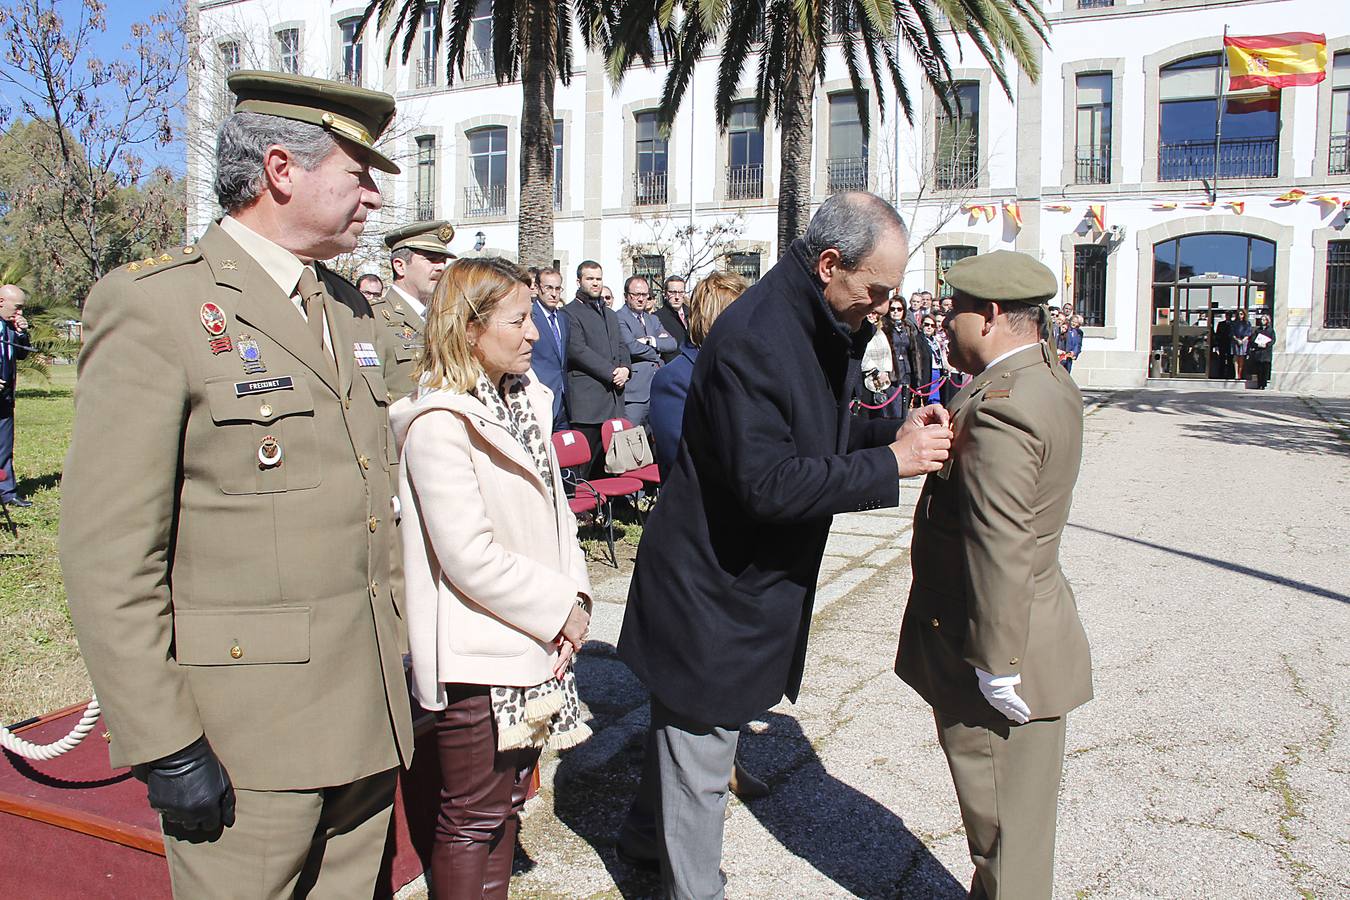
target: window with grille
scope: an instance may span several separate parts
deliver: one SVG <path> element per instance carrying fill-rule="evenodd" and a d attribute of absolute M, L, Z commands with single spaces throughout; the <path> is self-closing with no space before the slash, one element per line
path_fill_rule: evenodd
<path fill-rule="evenodd" d="M 652 294 L 659 302 L 665 279 L 665 256 L 658 254 L 635 254 L 632 259 L 632 275 L 641 276 L 647 279 Z"/>
<path fill-rule="evenodd" d="M 1331 74 L 1332 92 L 1328 174 L 1337 175 L 1350 174 L 1350 52 L 1335 53 Z"/>
<path fill-rule="evenodd" d="M 507 169 L 507 129 L 501 125 L 478 129 L 469 133 L 470 184 L 466 189 L 466 215 L 473 216 L 504 215 L 506 211 Z"/>
<path fill-rule="evenodd" d="M 563 186 L 564 147 L 564 124 L 562 120 L 554 120 L 553 137 L 554 158 L 553 162 L 554 210 L 562 210 Z"/>
<path fill-rule="evenodd" d="M 363 44 L 358 35 L 359 18 L 350 18 L 339 23 L 342 45 L 342 65 L 339 75 L 340 80 L 353 85 L 360 85 L 363 69 Z"/>
<path fill-rule="evenodd" d="M 219 62 L 221 72 L 220 93 L 217 104 L 221 118 L 228 116 L 234 112 L 235 97 L 228 87 L 228 76 L 233 72 L 241 68 L 241 53 L 239 44 L 234 41 L 226 41 L 218 44 Z"/>
<path fill-rule="evenodd" d="M 293 74 L 300 74 L 300 32 L 298 28 L 289 28 L 277 31 L 275 35 L 277 49 L 278 67 L 280 71 Z"/>
<path fill-rule="evenodd" d="M 665 204 L 667 200 L 668 141 L 661 136 L 657 122 L 657 112 L 652 111 L 635 114 L 636 138 L 636 163 L 634 201 L 638 205 Z"/>
<path fill-rule="evenodd" d="M 951 296 L 953 291 L 946 283 L 945 276 L 947 271 L 960 259 L 975 255 L 977 251 L 975 247 L 958 245 L 937 247 L 937 277 L 939 288 L 938 299 Z"/>
<path fill-rule="evenodd" d="M 435 218 L 436 170 L 436 140 L 434 136 L 422 136 L 417 138 L 417 166 L 415 199 L 416 207 L 416 218 L 423 221 Z"/>
<path fill-rule="evenodd" d="M 1236 178 L 1261 178 L 1277 176 L 1279 129 L 1278 91 L 1273 98 L 1268 92 L 1238 94 L 1227 91 L 1227 72 L 1220 53 L 1210 53 L 1184 59 L 1159 68 L 1159 181 L 1215 179 Z M 1218 103 L 1224 104 L 1221 134 L 1218 130 Z"/>
<path fill-rule="evenodd" d="M 739 252 L 726 254 L 726 270 L 741 276 L 752 284 L 758 281 L 761 275 L 761 254 L 757 252 Z"/>
<path fill-rule="evenodd" d="M 1330 328 L 1350 328 L 1350 240 L 1328 241 L 1325 313 L 1323 327 Z"/>
<path fill-rule="evenodd" d="M 827 164 L 827 188 L 829 193 L 851 190 L 866 190 L 868 183 L 868 148 L 863 132 L 857 99 L 852 92 L 843 92 L 829 95 L 829 142 Z"/>
<path fill-rule="evenodd" d="M 420 26 L 418 56 L 416 62 L 415 87 L 422 88 L 437 85 L 437 63 L 439 48 L 436 32 L 437 22 L 439 18 L 439 4 L 431 3 L 423 8 Z"/>
<path fill-rule="evenodd" d="M 489 80 L 495 77 L 495 68 L 493 44 L 493 23 L 491 0 L 477 0 L 470 24 L 469 41 L 465 51 L 464 78 L 469 82 Z"/>
<path fill-rule="evenodd" d="M 1091 73 L 1079 75 L 1076 80 L 1076 121 L 1075 182 L 1079 184 L 1104 184 L 1110 182 L 1111 157 L 1112 95 L 1112 73 Z"/>
<path fill-rule="evenodd" d="M 1075 246 L 1073 295 L 1075 313 L 1082 316 L 1084 326 L 1101 326 L 1105 325 L 1106 285 L 1108 262 L 1108 252 L 1105 246 L 1093 244 Z"/>
<path fill-rule="evenodd" d="M 952 86 L 951 114 L 940 111 L 937 119 L 935 157 L 935 184 L 939 190 L 961 190 L 975 185 L 978 179 L 979 163 L 979 119 L 980 87 L 978 82 L 957 82 Z"/>
<path fill-rule="evenodd" d="M 728 130 L 728 141 L 727 198 L 734 200 L 763 198 L 764 153 L 764 135 L 758 119 L 757 105 L 753 100 L 733 104 Z"/>

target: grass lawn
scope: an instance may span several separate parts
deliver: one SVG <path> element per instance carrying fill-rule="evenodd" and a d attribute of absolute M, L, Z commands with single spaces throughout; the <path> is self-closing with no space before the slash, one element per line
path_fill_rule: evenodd
<path fill-rule="evenodd" d="M 8 723 L 89 699 L 90 688 L 67 611 L 57 549 L 61 473 L 73 419 L 74 366 L 52 366 L 52 383 L 43 385 L 31 378 L 17 391 L 15 461 L 20 493 L 33 501 L 31 509 L 9 508 L 19 532 L 17 541 L 7 530 L 0 530 L 0 722 Z"/>

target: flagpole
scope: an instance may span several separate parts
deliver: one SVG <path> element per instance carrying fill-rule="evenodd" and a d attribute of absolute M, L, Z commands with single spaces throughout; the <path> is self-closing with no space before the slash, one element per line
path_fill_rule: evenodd
<path fill-rule="evenodd" d="M 1221 137 L 1227 86 L 1226 76 L 1228 72 L 1227 53 L 1227 46 L 1226 42 L 1229 26 L 1225 23 L 1221 48 L 1221 66 L 1219 70 L 1219 88 L 1217 100 L 1216 125 L 1213 177 L 1210 193 L 1210 203 L 1217 203 L 1217 191 L 1220 169 Z"/>

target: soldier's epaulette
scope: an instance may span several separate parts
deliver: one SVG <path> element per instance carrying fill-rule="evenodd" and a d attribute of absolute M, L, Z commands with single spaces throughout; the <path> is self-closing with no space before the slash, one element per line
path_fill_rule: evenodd
<path fill-rule="evenodd" d="M 184 263 L 194 261 L 199 257 L 199 253 L 194 245 L 187 245 L 156 255 L 147 256 L 144 260 L 132 262 L 123 267 L 128 272 L 134 274 L 137 280 L 151 274 L 173 268 Z"/>
<path fill-rule="evenodd" d="M 987 399 L 1008 399 L 1011 395 L 1011 389 L 1003 388 L 999 389 L 989 389 L 984 392 L 984 397 Z"/>

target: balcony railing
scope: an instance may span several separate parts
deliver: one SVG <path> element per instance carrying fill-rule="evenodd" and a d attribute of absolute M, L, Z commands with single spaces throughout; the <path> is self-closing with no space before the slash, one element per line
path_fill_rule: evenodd
<path fill-rule="evenodd" d="M 1077 0 L 1077 9 L 1109 8 L 1114 6 L 1114 0 Z"/>
<path fill-rule="evenodd" d="M 349 69 L 344 65 L 338 67 L 332 74 L 332 80 L 341 83 L 356 86 L 360 86 L 361 80 L 359 69 Z"/>
<path fill-rule="evenodd" d="M 419 59 L 415 64 L 415 72 L 414 76 L 416 88 L 423 88 L 435 86 L 437 82 L 436 75 L 436 67 L 434 59 Z"/>
<path fill-rule="evenodd" d="M 1331 134 L 1329 148 L 1329 155 L 1328 174 L 1335 175 L 1341 175 L 1350 174 L 1350 133 L 1344 133 Z"/>
<path fill-rule="evenodd" d="M 960 190 L 974 185 L 977 181 L 979 169 L 978 158 L 974 152 L 948 156 L 944 156 L 938 159 L 935 172 L 936 188 L 940 190 Z"/>
<path fill-rule="evenodd" d="M 1272 178 L 1278 175 L 1278 137 L 1223 139 L 1218 149 L 1218 179 L 1247 178 Z M 1159 181 L 1171 181 L 1210 179 L 1215 177 L 1215 141 L 1182 141 L 1170 143 L 1159 143 Z"/>
<path fill-rule="evenodd" d="M 1109 145 L 1077 146 L 1075 156 L 1075 184 L 1106 184 L 1110 182 L 1111 157 Z"/>
<path fill-rule="evenodd" d="M 727 199 L 732 200 L 759 199 L 763 197 L 763 164 L 749 164 L 748 165 L 728 166 L 726 175 L 727 179 L 726 192 Z"/>
<path fill-rule="evenodd" d="M 491 48 L 468 47 L 465 52 L 464 67 L 464 79 L 466 83 L 471 83 L 494 80 L 495 76 L 494 54 Z"/>
<path fill-rule="evenodd" d="M 415 208 L 416 216 L 418 221 L 428 221 L 436 218 L 435 211 L 435 203 L 434 199 L 418 197 L 415 202 Z"/>
<path fill-rule="evenodd" d="M 850 190 L 866 190 L 868 183 L 868 162 L 866 157 L 843 157 L 827 159 L 827 189 L 830 194 Z"/>
<path fill-rule="evenodd" d="M 667 172 L 640 172 L 634 174 L 634 205 L 660 205 L 668 202 L 667 183 Z"/>
<path fill-rule="evenodd" d="M 506 184 L 492 184 L 482 185 L 476 184 L 465 188 L 465 215 L 469 217 L 479 217 L 502 216 L 506 215 Z"/>

